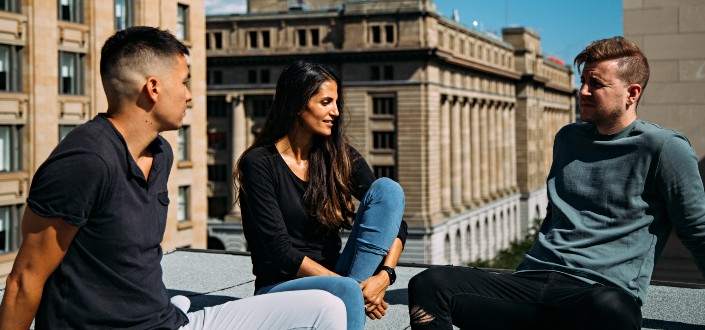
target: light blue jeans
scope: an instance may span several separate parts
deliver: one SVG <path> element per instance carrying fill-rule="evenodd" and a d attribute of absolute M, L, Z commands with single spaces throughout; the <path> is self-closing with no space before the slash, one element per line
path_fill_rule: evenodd
<path fill-rule="evenodd" d="M 386 256 L 398 233 L 404 210 L 405 202 L 403 190 L 396 182 L 387 178 L 380 178 L 373 182 L 360 204 L 350 236 L 336 265 L 334 271 L 344 277 L 326 276 L 317 276 L 301 278 L 279 283 L 259 289 L 255 294 L 313 289 L 317 289 L 327 291 L 340 298 L 345 305 L 347 313 L 347 330 L 359 330 L 364 328 L 365 320 L 365 310 L 364 301 L 359 283 L 371 277 L 382 261 Z"/>

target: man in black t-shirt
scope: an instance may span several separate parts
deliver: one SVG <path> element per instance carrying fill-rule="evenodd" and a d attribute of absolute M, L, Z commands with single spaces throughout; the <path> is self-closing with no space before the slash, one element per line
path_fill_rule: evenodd
<path fill-rule="evenodd" d="M 38 170 L 33 179 L 22 222 L 23 241 L 7 283 L 0 311 L 0 329 L 27 329 L 35 317 L 36 329 L 55 328 L 67 329 L 86 328 L 176 329 L 181 327 L 191 329 L 227 327 L 280 329 L 294 327 L 328 329 L 344 328 L 345 308 L 340 300 L 322 291 L 292 292 L 288 295 L 268 295 L 235 301 L 187 314 L 189 303 L 173 305 L 162 281 L 161 248 L 169 202 L 167 183 L 173 160 L 171 146 L 159 133 L 180 128 L 191 96 L 186 84 L 190 76 L 188 65 L 188 49 L 168 32 L 150 27 L 133 27 L 118 32 L 106 41 L 101 53 L 100 72 L 108 103 L 108 110 L 70 132 Z"/>

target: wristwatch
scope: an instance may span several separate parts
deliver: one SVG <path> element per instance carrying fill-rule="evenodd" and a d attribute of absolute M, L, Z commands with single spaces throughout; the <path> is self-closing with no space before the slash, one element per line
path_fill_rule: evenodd
<path fill-rule="evenodd" d="M 381 266 L 380 269 L 387 272 L 389 276 L 390 281 L 390 285 L 394 284 L 394 283 L 396 280 L 396 274 L 394 268 L 392 268 L 388 266 Z"/>

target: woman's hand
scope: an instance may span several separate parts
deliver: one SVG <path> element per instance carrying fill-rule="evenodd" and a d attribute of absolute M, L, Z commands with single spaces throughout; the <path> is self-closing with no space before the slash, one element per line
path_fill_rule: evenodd
<path fill-rule="evenodd" d="M 375 275 L 360 283 L 366 308 L 366 312 L 369 318 L 378 319 L 385 315 L 387 306 L 386 302 L 384 302 L 384 296 L 390 283 L 389 275 L 386 272 L 382 271 Z"/>

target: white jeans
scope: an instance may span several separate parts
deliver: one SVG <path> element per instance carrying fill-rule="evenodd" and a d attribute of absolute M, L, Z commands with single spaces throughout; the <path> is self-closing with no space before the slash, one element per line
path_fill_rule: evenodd
<path fill-rule="evenodd" d="M 259 295 L 228 302 L 224 304 L 205 308 L 201 310 L 187 314 L 189 320 L 188 324 L 180 328 L 180 330 L 191 330 L 246 329 L 289 330 L 293 329 L 332 330 L 346 330 L 346 311 L 345 306 L 341 300 L 330 293 L 320 290 L 304 290 L 283 292 Z M 186 313 L 190 305 L 190 301 L 185 296 L 176 296 L 172 298 L 172 303 Z"/>

